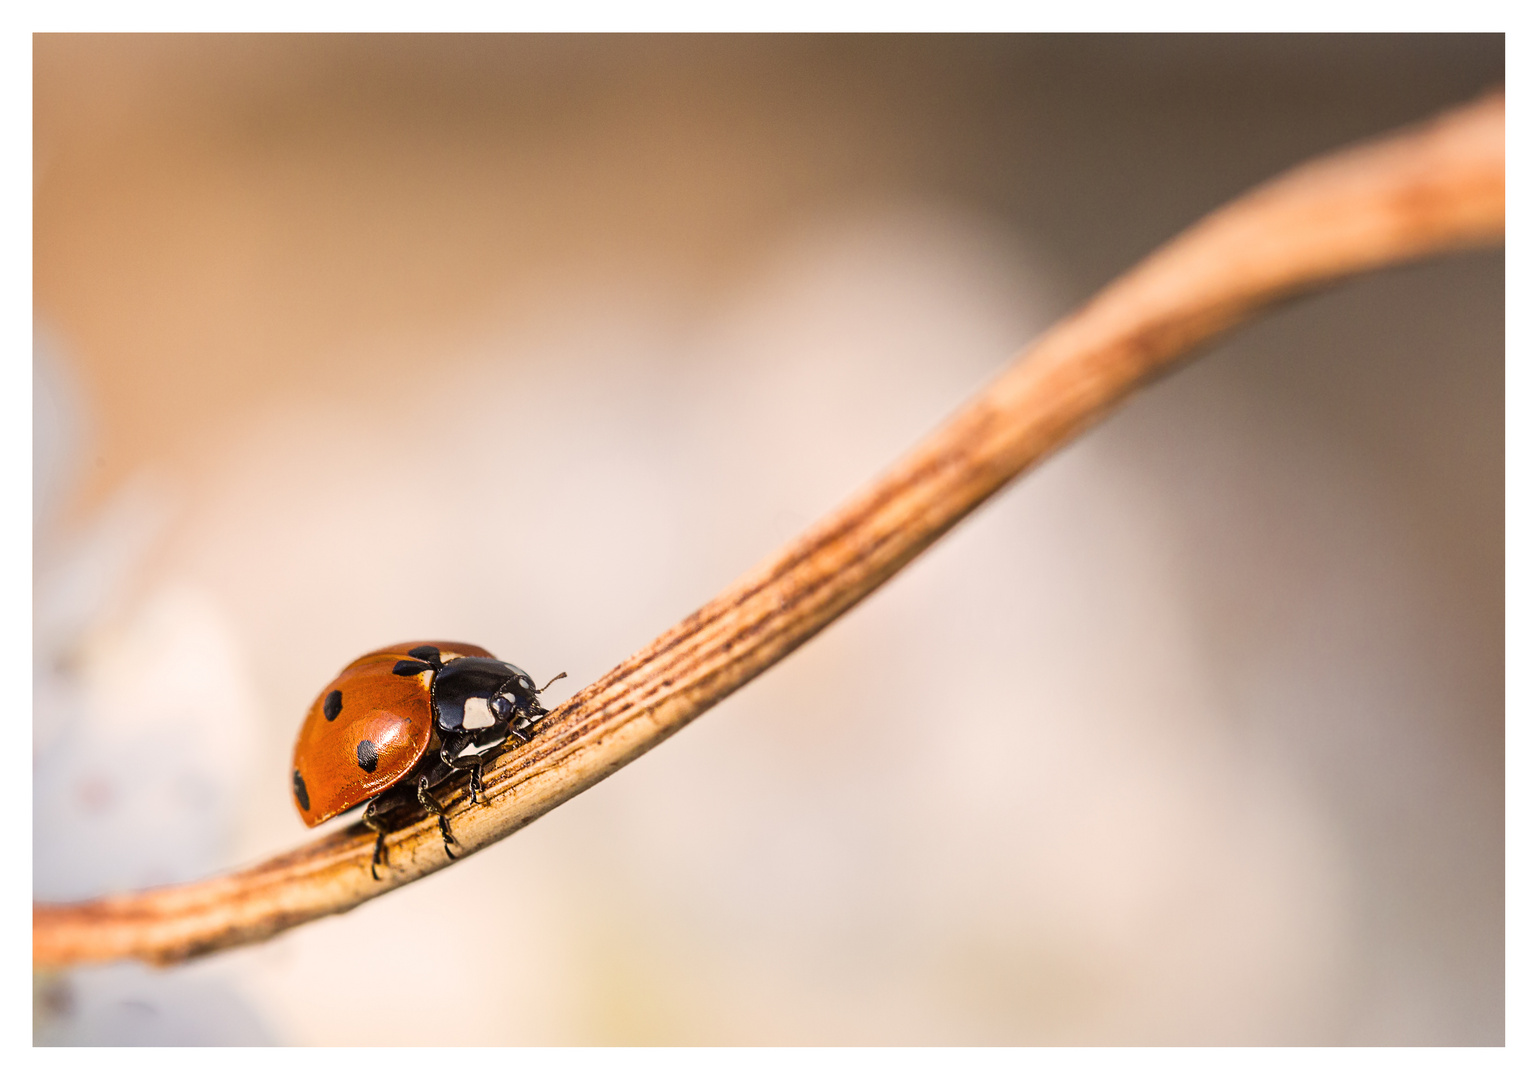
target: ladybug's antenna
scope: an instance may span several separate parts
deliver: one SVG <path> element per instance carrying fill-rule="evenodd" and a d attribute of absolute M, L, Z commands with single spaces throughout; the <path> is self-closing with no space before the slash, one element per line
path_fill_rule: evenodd
<path fill-rule="evenodd" d="M 568 676 L 566 672 L 561 672 L 546 683 L 545 686 L 536 691 L 536 694 L 542 694 L 552 683 Z"/>

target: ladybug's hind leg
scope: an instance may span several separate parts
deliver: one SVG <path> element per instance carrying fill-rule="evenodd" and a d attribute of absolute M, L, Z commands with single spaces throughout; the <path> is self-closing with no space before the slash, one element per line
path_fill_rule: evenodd
<path fill-rule="evenodd" d="M 380 880 L 377 870 L 379 865 L 388 865 L 385 825 L 378 819 L 377 807 L 379 799 L 370 801 L 362 817 L 362 824 L 376 832 L 376 841 L 370 869 L 374 880 Z"/>
<path fill-rule="evenodd" d="M 444 840 L 446 853 L 451 860 L 458 859 L 448 845 L 459 843 L 452 833 L 446 813 L 446 808 L 428 792 L 428 779 L 425 775 L 419 778 L 417 786 L 417 797 L 422 806 L 437 814 L 440 831 Z"/>

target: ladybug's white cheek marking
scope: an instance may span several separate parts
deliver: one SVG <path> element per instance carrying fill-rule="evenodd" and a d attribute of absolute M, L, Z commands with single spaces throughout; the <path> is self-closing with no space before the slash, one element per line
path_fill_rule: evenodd
<path fill-rule="evenodd" d="M 482 746 L 472 743 L 465 746 L 458 751 L 457 757 L 477 757 L 484 753 L 501 745 L 504 740 L 492 739 Z"/>
<path fill-rule="evenodd" d="M 496 721 L 485 698 L 469 698 L 464 703 L 463 719 L 461 725 L 463 729 L 472 730 L 489 727 Z"/>

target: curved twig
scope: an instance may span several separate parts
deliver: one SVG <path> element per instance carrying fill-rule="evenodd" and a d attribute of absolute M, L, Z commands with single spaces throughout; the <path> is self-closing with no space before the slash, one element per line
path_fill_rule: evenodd
<path fill-rule="evenodd" d="M 503 838 L 647 751 L 782 658 L 870 592 L 1001 487 L 1204 343 L 1274 302 L 1338 278 L 1438 252 L 1499 241 L 1504 231 L 1504 98 L 1497 93 L 1418 127 L 1304 164 L 1224 207 L 1170 242 L 1042 337 L 991 385 L 880 477 L 777 554 L 551 714 L 533 741 L 504 755 L 486 773 L 487 804 L 470 805 L 462 792 L 450 802 L 454 831 L 468 852 Z M 280 857 L 212 880 L 75 904 L 34 906 L 34 964 L 55 965 L 136 957 L 160 964 L 263 939 L 298 923 L 341 912 L 448 865 L 435 822 L 425 819 L 391 835 L 390 872 L 377 882 L 369 874 L 373 834 L 355 824 Z"/>

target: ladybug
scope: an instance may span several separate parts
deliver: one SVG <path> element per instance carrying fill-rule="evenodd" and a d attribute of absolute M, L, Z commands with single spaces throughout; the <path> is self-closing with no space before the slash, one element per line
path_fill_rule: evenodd
<path fill-rule="evenodd" d="M 452 860 L 454 839 L 444 807 L 429 791 L 446 779 L 468 773 L 472 803 L 483 794 L 482 768 L 511 741 L 529 742 L 534 724 L 549 712 L 539 702 L 534 683 L 526 672 L 478 647 L 455 642 L 410 642 L 373 651 L 351 662 L 317 697 L 300 729 L 293 758 L 292 786 L 295 803 L 306 826 L 314 827 L 370 799 L 361 822 L 378 834 L 370 873 L 378 880 L 378 865 L 387 862 L 385 814 L 415 803 L 436 814 L 446 851 Z"/>

